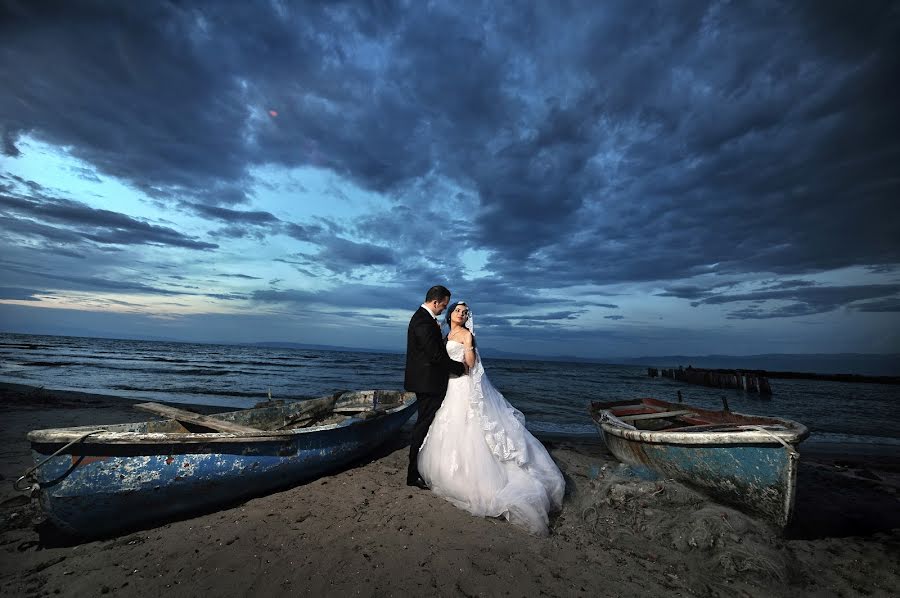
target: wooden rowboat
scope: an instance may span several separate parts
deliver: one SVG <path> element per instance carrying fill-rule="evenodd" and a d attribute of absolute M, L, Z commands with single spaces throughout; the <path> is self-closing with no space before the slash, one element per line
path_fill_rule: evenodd
<path fill-rule="evenodd" d="M 606 445 L 617 459 L 632 466 L 649 468 L 664 476 L 678 480 L 718 500 L 759 515 L 779 527 L 787 526 L 793 511 L 799 453 L 796 448 L 809 434 L 806 427 L 792 420 L 702 409 L 683 404 L 645 398 L 634 400 L 591 404 L 590 413 Z"/>
<path fill-rule="evenodd" d="M 177 515 L 204 511 L 288 486 L 339 467 L 360 458 L 397 433 L 415 410 L 415 394 L 396 391 L 355 391 L 306 401 L 277 404 L 206 416 L 153 403 L 135 406 L 167 417 L 159 421 L 39 430 L 27 434 L 37 466 L 36 475 L 42 509 L 51 521 L 63 531 L 82 536 L 100 536 L 159 522 Z"/>

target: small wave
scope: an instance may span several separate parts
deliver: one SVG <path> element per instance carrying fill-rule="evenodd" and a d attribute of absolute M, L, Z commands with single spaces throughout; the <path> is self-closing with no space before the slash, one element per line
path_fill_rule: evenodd
<path fill-rule="evenodd" d="M 599 435 L 595 426 L 587 424 L 553 422 L 542 420 L 530 420 L 526 419 L 526 427 L 533 432 L 537 433 L 579 436 L 590 436 Z"/>
<path fill-rule="evenodd" d="M 167 359 L 150 358 L 140 355 L 127 356 L 117 352 L 111 352 L 105 355 L 103 352 L 95 351 L 89 354 L 83 353 L 63 351 L 57 351 L 55 352 L 48 352 L 48 356 L 63 357 L 73 357 L 80 360 L 79 365 L 91 365 L 97 367 L 102 367 L 102 365 L 96 365 L 96 361 L 102 364 L 110 361 L 115 362 L 120 361 L 133 362 L 160 361 L 174 363 L 190 363 L 191 361 L 187 359 Z M 35 357 L 43 357 L 39 355 Z"/>
<path fill-rule="evenodd" d="M 199 387 L 157 388 L 153 388 L 139 387 L 131 385 L 121 384 L 123 385 L 112 385 L 111 388 L 122 391 L 152 393 L 164 395 L 171 394 L 200 395 L 223 397 L 259 398 L 260 400 L 264 400 L 268 397 L 265 390 L 253 392 L 230 390 L 221 390 Z M 291 400 L 308 398 L 310 397 L 278 396 L 279 399 Z"/>
<path fill-rule="evenodd" d="M 814 443 L 843 444 L 860 444 L 883 445 L 889 445 L 900 446 L 900 438 L 849 434 L 824 432 L 813 432 L 810 436 L 809 440 Z"/>
<path fill-rule="evenodd" d="M 199 368 L 194 368 L 190 369 L 170 370 L 165 370 L 166 373 L 170 372 L 174 374 L 181 375 L 212 376 L 232 375 L 231 374 L 237 373 L 231 370 Z"/>
<path fill-rule="evenodd" d="M 526 367 L 513 366 L 499 365 L 493 365 L 492 368 L 500 372 L 507 373 L 521 374 L 526 373 L 542 373 L 546 371 L 546 370 L 540 368 Z"/>
<path fill-rule="evenodd" d="M 28 344 L 18 343 L 4 343 L 0 342 L 0 350 L 9 348 L 10 349 L 20 349 L 31 350 L 44 349 L 49 347 L 49 345 Z"/>
<path fill-rule="evenodd" d="M 126 367 L 124 366 L 94 363 L 72 362 L 52 362 L 34 361 L 22 363 L 23 366 L 44 366 L 48 367 L 81 366 L 90 370 L 109 370 L 147 374 L 160 374 L 178 376 L 215 376 L 240 375 L 248 373 L 239 370 L 214 368 L 185 368 L 181 369 L 171 368 Z"/>
<path fill-rule="evenodd" d="M 289 364 L 274 364 L 269 361 L 259 361 L 237 360 L 216 360 L 216 363 L 222 365 L 235 365 L 258 366 L 263 367 L 284 369 L 285 368 L 301 366 L 303 364 L 293 358 L 288 361 L 294 362 Z"/>

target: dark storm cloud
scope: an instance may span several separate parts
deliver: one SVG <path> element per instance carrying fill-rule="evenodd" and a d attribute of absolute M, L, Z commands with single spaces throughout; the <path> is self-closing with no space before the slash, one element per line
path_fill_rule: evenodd
<path fill-rule="evenodd" d="M 232 278 L 236 278 L 250 280 L 262 280 L 262 278 L 254 276 L 243 274 L 219 274 L 218 277 Z"/>
<path fill-rule="evenodd" d="M 140 244 L 152 244 L 195 249 L 214 249 L 217 245 L 193 239 L 170 228 L 148 223 L 117 212 L 93 208 L 83 203 L 65 199 L 46 197 L 36 199 L 0 194 L 0 216 L 6 230 L 20 235 L 43 238 L 51 241 L 68 243 L 88 240 L 103 244 L 133 245 Z M 53 223 L 60 226 L 51 226 L 45 222 Z"/>
<path fill-rule="evenodd" d="M 322 226 L 315 224 L 284 223 L 286 224 L 280 229 L 287 235 L 299 241 L 314 242 L 325 230 Z"/>
<path fill-rule="evenodd" d="M 728 317 L 736 319 L 760 319 L 798 316 L 829 312 L 842 307 L 864 311 L 896 311 L 892 308 L 900 299 L 900 283 L 879 285 L 825 286 L 802 286 L 790 289 L 768 290 L 744 293 L 710 295 L 692 303 L 692 305 L 711 304 L 717 305 L 740 302 L 753 302 L 758 304 L 730 312 Z M 770 301 L 792 302 L 787 305 L 769 306 Z M 873 303 L 856 303 L 867 300 L 878 300 Z"/>
<path fill-rule="evenodd" d="M 222 222 L 227 225 L 210 232 L 211 236 L 235 238 L 253 237 L 263 240 L 268 236 L 276 234 L 283 234 L 298 240 L 316 244 L 331 243 L 341 234 L 346 232 L 342 226 L 327 219 L 317 218 L 318 222 L 300 223 L 284 221 L 265 211 L 238 210 L 196 203 L 186 203 L 182 205 L 190 211 L 214 221 Z M 365 256 L 361 255 L 361 265 L 365 265 L 367 261 Z"/>
<path fill-rule="evenodd" d="M 284 258 L 277 258 L 276 261 L 290 264 L 300 271 L 314 277 L 318 274 L 336 275 L 351 275 L 361 269 L 393 265 L 396 260 L 394 253 L 390 248 L 366 243 L 360 243 L 337 237 L 323 236 L 318 239 L 319 250 L 315 253 L 296 253 Z"/>
<path fill-rule="evenodd" d="M 2 143 L 2 153 L 7 156 L 16 157 L 20 155 L 20 152 L 15 145 L 16 137 L 18 136 L 18 132 L 13 130 L 10 126 L 0 126 L 0 135 Z"/>
<path fill-rule="evenodd" d="M 227 301 L 241 301 L 246 300 L 250 297 L 244 293 L 235 293 L 205 293 L 204 296 L 215 299 Z"/>
<path fill-rule="evenodd" d="M 708 286 L 676 284 L 669 287 L 664 291 L 655 295 L 662 297 L 672 297 L 695 300 L 695 306 L 704 299 L 711 297 L 720 297 L 727 296 L 728 291 L 738 286 L 739 282 L 725 282 L 727 283 L 712 284 Z M 788 279 L 780 281 L 771 281 L 764 280 L 759 282 L 760 287 L 755 293 L 769 293 L 771 298 L 789 296 L 794 292 L 801 292 L 805 289 L 816 286 L 817 282 L 801 279 Z M 714 300 L 709 303 L 717 302 Z"/>
<path fill-rule="evenodd" d="M 135 281 L 116 280 L 100 276 L 71 274 L 67 273 L 51 272 L 31 266 L 6 262 L 0 262 L 0 270 L 5 278 L 15 276 L 24 276 L 36 280 L 44 281 L 49 289 L 59 288 L 60 282 L 65 289 L 80 291 L 120 292 L 133 292 L 157 295 L 185 295 L 190 293 L 181 292 L 168 288 L 161 288 Z M 41 290 L 42 294 L 47 292 Z"/>
<path fill-rule="evenodd" d="M 581 310 L 577 311 L 560 311 L 537 315 L 530 315 L 526 316 L 528 320 L 543 321 L 566 320 L 576 320 L 581 314 L 586 313 L 586 310 Z"/>
<path fill-rule="evenodd" d="M 817 283 L 813 281 L 798 279 L 789 279 L 770 283 L 765 285 L 764 290 L 773 290 L 815 286 Z"/>
<path fill-rule="evenodd" d="M 79 178 L 91 182 L 101 182 L 101 180 L 96 174 L 93 170 L 86 168 L 78 167 L 74 167 L 70 169 L 77 174 Z"/>
<path fill-rule="evenodd" d="M 892 298 L 887 298 L 874 301 L 869 301 L 862 303 L 858 303 L 852 307 L 857 310 L 864 312 L 900 312 L 900 297 L 894 297 Z"/>
<path fill-rule="evenodd" d="M 411 314 L 423 300 L 426 289 L 422 289 L 421 294 L 403 288 L 383 286 L 372 286 L 350 283 L 331 290 L 311 291 L 299 289 L 283 290 L 272 289 L 258 290 L 252 293 L 251 298 L 261 303 L 269 303 L 302 306 L 312 305 L 331 306 L 356 310 L 363 308 L 392 309 L 409 309 Z"/>
<path fill-rule="evenodd" d="M 323 244 L 323 250 L 301 258 L 307 272 L 353 270 L 359 266 L 390 268 L 397 285 L 437 279 L 466 280 L 457 260 L 422 262 L 467 248 L 488 250 L 493 281 L 514 281 L 523 291 L 501 295 L 531 304 L 541 301 L 539 292 L 575 285 L 684 279 L 701 274 L 772 273 L 791 276 L 857 265 L 880 267 L 900 262 L 900 182 L 893 173 L 900 154 L 900 98 L 896 74 L 900 68 L 900 13 L 892 2 L 874 1 L 858 6 L 847 3 L 717 3 L 713 2 L 496 5 L 492 3 L 358 3 L 244 4 L 75 3 L 6 5 L 0 36 L 0 114 L 5 155 L 13 156 L 21 133 L 67 147 L 101 174 L 120 177 L 162 201 L 189 196 L 208 218 L 229 223 L 219 234 L 236 237 L 277 226 L 295 239 Z M 252 165 L 320 166 L 398 201 L 390 217 L 357 222 L 361 238 L 324 240 L 319 225 L 276 223 L 264 212 L 239 212 Z M 452 195 L 427 196 L 412 206 L 403 199 L 417 180 L 443 177 L 476 198 L 470 210 L 452 220 L 428 221 Z M 796 313 L 844 304 L 835 301 L 799 301 Z M 494 301 L 487 284 L 467 289 L 460 288 Z M 704 295 L 675 290 L 671 296 L 704 301 Z"/>
<path fill-rule="evenodd" d="M 383 320 L 393 320 L 395 316 L 384 314 L 372 313 L 374 314 L 350 311 L 340 311 L 332 314 L 331 315 L 342 318 L 348 318 L 362 320 L 372 319 Z"/>
<path fill-rule="evenodd" d="M 666 297 L 675 297 L 685 299 L 700 299 L 708 296 L 714 293 L 712 289 L 695 285 L 674 285 L 665 291 L 657 294 L 657 296 Z"/>
<path fill-rule="evenodd" d="M 804 279 L 789 279 L 776 282 L 762 280 L 759 289 L 746 292 L 735 292 L 738 283 L 731 283 L 706 287 L 695 285 L 674 285 L 656 296 L 681 298 L 691 300 L 691 306 L 718 305 L 746 302 L 755 304 L 729 312 L 728 317 L 732 319 L 763 319 L 791 317 L 825 313 L 841 308 L 846 308 L 858 311 L 896 311 L 900 286 L 896 284 L 852 285 L 839 286 L 833 285 L 821 285 Z"/>
<path fill-rule="evenodd" d="M 174 4 L 112 5 L 82 2 L 4 4 L 0 34 L 3 67 L 0 73 L 0 112 L 11 135 L 29 133 L 58 145 L 71 146 L 73 153 L 103 173 L 129 180 L 152 195 L 179 190 L 200 196 L 205 189 L 217 192 L 209 202 L 233 203 L 244 199 L 243 193 L 231 194 L 245 169 L 245 151 L 242 129 L 248 115 L 237 74 L 224 67 L 229 51 L 203 44 L 202 15 L 197 10 L 181 8 Z M 206 53 L 217 50 L 224 51 L 218 59 Z M 17 151 L 6 142 L 8 156 Z"/>
<path fill-rule="evenodd" d="M 11 235 L 42 239 L 54 243 L 77 243 L 82 241 L 82 237 L 79 233 L 39 223 L 28 219 L 11 217 L 0 214 L 0 222 L 4 231 Z"/>
<path fill-rule="evenodd" d="M 280 220 L 270 213 L 263 211 L 245 211 L 201 204 L 188 204 L 188 208 L 203 216 L 228 223 L 255 225 L 263 225 L 268 226 L 280 222 Z"/>

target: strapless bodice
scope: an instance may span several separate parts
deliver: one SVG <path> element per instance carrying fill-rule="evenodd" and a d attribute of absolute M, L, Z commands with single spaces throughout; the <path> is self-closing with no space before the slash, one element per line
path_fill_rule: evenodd
<path fill-rule="evenodd" d="M 447 342 L 446 349 L 448 354 L 453 360 L 461 362 L 464 360 L 465 348 L 463 344 L 453 340 L 448 340 Z"/>

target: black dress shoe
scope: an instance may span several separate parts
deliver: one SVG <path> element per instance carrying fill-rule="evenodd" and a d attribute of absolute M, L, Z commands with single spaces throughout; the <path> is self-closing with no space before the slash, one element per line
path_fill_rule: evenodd
<path fill-rule="evenodd" d="M 407 485 L 417 487 L 424 490 L 428 490 L 429 489 L 427 485 L 424 480 L 420 476 L 414 480 L 407 480 Z"/>

